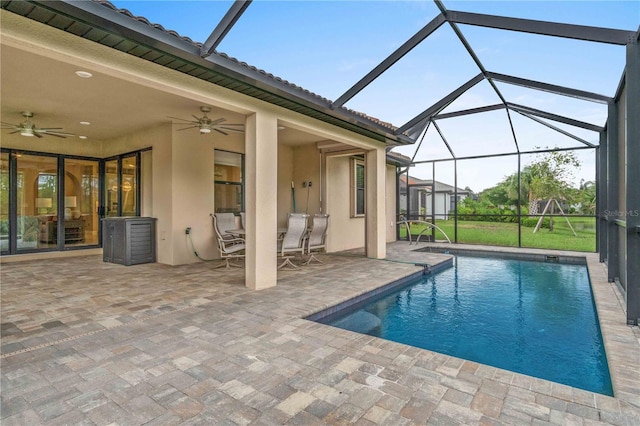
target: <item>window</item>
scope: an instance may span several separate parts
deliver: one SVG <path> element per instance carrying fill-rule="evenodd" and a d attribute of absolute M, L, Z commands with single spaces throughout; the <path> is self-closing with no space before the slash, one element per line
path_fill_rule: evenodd
<path fill-rule="evenodd" d="M 238 213 L 244 211 L 243 182 L 243 169 L 244 161 L 242 154 L 219 150 L 214 150 L 214 206 L 216 212 L 229 212 Z"/>
<path fill-rule="evenodd" d="M 351 185 L 352 189 L 351 195 L 352 217 L 361 217 L 365 215 L 365 165 L 363 161 L 359 159 L 352 159 Z"/>

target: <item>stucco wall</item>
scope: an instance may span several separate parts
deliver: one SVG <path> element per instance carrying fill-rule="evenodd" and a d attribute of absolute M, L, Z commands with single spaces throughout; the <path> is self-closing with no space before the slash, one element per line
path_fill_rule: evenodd
<path fill-rule="evenodd" d="M 82 156 L 96 158 L 102 158 L 102 142 L 93 140 L 89 142 L 71 137 L 63 139 L 49 136 L 43 138 L 31 137 L 25 137 L 18 134 L 11 134 L 4 130 L 1 135 L 1 144 L 2 148 L 23 150 L 50 153 Z M 13 123 L 17 123 L 20 121 L 13 118 L 3 117 L 3 121 L 7 121 Z"/>
<path fill-rule="evenodd" d="M 365 219 L 361 217 L 352 218 L 350 212 L 350 157 L 328 157 L 326 160 L 327 204 L 326 202 L 327 213 L 331 215 L 327 238 L 328 251 L 339 251 L 363 247 L 365 239 Z"/>
<path fill-rule="evenodd" d="M 385 199 L 386 213 L 386 227 L 387 231 L 386 236 L 386 241 L 391 242 L 396 240 L 396 221 L 397 223 L 396 214 L 396 167 L 391 165 L 387 165 L 386 176 L 386 195 Z"/>
<path fill-rule="evenodd" d="M 278 179 L 277 204 L 278 208 L 277 215 L 278 227 L 286 227 L 287 221 L 288 213 L 293 211 L 292 209 L 291 182 L 293 179 L 293 167 L 292 162 L 293 156 L 293 152 L 290 146 L 279 144 L 278 149 Z"/>
<path fill-rule="evenodd" d="M 296 206 L 299 213 L 306 213 L 311 215 L 321 213 L 320 207 L 320 153 L 315 144 L 310 144 L 293 148 L 293 179 L 295 183 Z M 313 183 L 309 188 L 308 184 L 309 182 Z M 303 186 L 303 182 L 306 182 L 306 187 Z"/>

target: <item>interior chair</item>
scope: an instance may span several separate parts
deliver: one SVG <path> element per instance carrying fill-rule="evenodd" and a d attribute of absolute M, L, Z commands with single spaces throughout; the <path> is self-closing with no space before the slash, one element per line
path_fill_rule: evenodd
<path fill-rule="evenodd" d="M 230 240 L 235 238 L 238 236 L 228 232 L 226 232 L 238 229 L 236 218 L 234 213 L 215 213 L 213 215 L 214 219 L 217 224 L 215 227 L 219 232 L 222 239 L 226 240 Z"/>
<path fill-rule="evenodd" d="M 314 254 L 313 251 L 326 250 L 326 236 L 328 225 L 329 214 L 317 214 L 313 216 L 312 224 L 312 228 L 308 235 L 306 247 L 306 250 L 309 257 L 305 264 L 308 265 L 313 261 L 323 264 Z"/>
<path fill-rule="evenodd" d="M 289 215 L 287 230 L 282 239 L 278 241 L 278 256 L 285 260 L 277 267 L 281 269 L 287 266 L 295 269 L 299 268 L 291 260 L 297 253 L 304 254 L 307 231 L 307 226 L 309 215 L 303 214 L 298 214 L 294 215 Z"/>
<path fill-rule="evenodd" d="M 215 268 L 225 267 L 225 269 L 229 269 L 232 267 L 241 267 L 241 264 L 232 264 L 228 261 L 231 259 L 239 260 L 245 257 L 245 252 L 246 244 L 244 238 L 234 237 L 229 234 L 226 235 L 222 234 L 219 224 L 220 224 L 218 217 L 222 213 L 218 213 L 214 214 L 210 214 L 213 220 L 213 225 L 216 235 L 217 243 L 221 258 L 226 261 L 225 263 Z"/>

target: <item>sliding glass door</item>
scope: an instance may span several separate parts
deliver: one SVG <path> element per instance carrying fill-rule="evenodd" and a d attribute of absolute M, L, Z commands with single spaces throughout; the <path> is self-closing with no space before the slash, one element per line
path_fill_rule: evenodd
<path fill-rule="evenodd" d="M 128 153 L 111 159 L 104 160 L 53 154 L 3 149 L 0 153 L 0 254 L 7 255 L 88 247 L 100 247 L 101 218 L 111 216 L 140 216 L 141 152 Z"/>
<path fill-rule="evenodd" d="M 57 156 L 21 154 L 15 154 L 17 174 L 16 189 L 16 222 L 10 221 L 14 226 L 15 232 L 10 233 L 16 235 L 16 252 L 56 248 L 58 240 L 56 227 L 47 226 L 47 223 L 57 223 L 58 191 L 58 160 Z"/>
<path fill-rule="evenodd" d="M 65 246 L 94 245 L 98 244 L 99 224 L 98 212 L 99 204 L 99 164 L 98 160 L 64 159 L 64 242 Z"/>
<path fill-rule="evenodd" d="M 9 247 L 9 191 L 10 187 L 9 164 L 9 153 L 3 151 L 0 155 L 0 253 L 4 254 L 8 253 Z"/>

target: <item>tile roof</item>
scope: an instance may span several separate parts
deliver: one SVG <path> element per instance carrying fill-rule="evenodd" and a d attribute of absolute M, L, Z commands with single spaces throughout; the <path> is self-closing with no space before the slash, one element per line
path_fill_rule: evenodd
<path fill-rule="evenodd" d="M 119 13 L 179 39 L 189 43 L 199 48 L 203 47 L 203 43 L 197 42 L 188 37 L 180 35 L 177 31 L 167 29 L 160 24 L 151 22 L 145 17 L 135 15 L 126 9 L 116 7 L 114 4 L 107 0 L 91 0 L 94 2 L 118 12 Z M 268 77 L 277 82 L 316 98 L 330 104 L 334 102 L 330 100 L 304 88 L 272 74 L 262 69 L 258 68 L 222 52 L 215 50 L 213 54 L 233 62 L 252 71 Z M 367 120 L 374 122 L 391 130 L 395 130 L 398 128 L 392 124 L 370 116 L 364 113 L 340 106 L 340 109 L 353 113 Z"/>

